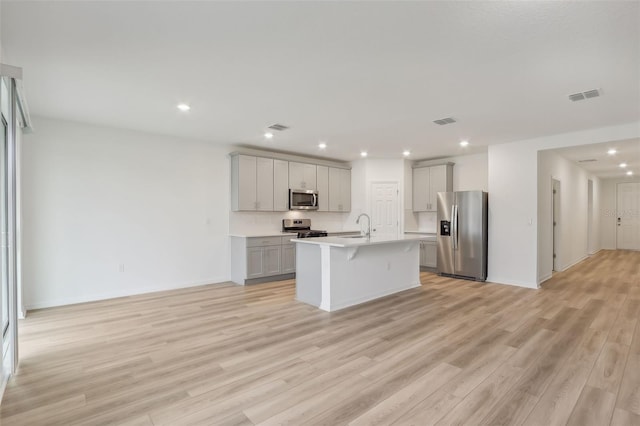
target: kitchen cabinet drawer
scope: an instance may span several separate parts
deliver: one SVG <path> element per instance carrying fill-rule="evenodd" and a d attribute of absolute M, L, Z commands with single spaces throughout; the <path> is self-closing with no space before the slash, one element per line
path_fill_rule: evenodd
<path fill-rule="evenodd" d="M 282 237 L 253 237 L 251 238 L 247 238 L 247 247 L 254 247 L 267 246 L 282 245 Z"/>

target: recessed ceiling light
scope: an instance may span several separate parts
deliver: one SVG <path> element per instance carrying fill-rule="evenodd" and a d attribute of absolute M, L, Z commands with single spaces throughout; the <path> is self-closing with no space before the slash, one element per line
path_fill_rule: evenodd
<path fill-rule="evenodd" d="M 607 152 L 608 155 L 615 155 L 617 152 L 617 150 L 615 149 L 609 149 Z"/>
<path fill-rule="evenodd" d="M 181 111 L 185 112 L 190 110 L 191 108 L 188 104 L 182 103 L 181 103 L 177 105 L 177 108 Z"/>
<path fill-rule="evenodd" d="M 319 143 L 318 146 L 319 149 L 325 149 L 327 148 L 327 144 L 323 142 L 321 143 Z"/>
<path fill-rule="evenodd" d="M 273 133 L 269 132 L 265 132 L 267 133 L 264 133 L 264 137 L 267 139 L 272 139 L 274 137 Z"/>
<path fill-rule="evenodd" d="M 469 142 L 465 140 L 460 142 L 460 146 L 465 147 L 467 147 L 469 144 Z"/>
<path fill-rule="evenodd" d="M 627 175 L 631 176 L 632 174 L 633 176 L 633 172 L 631 171 L 627 171 L 626 174 Z"/>
<path fill-rule="evenodd" d="M 404 152 L 403 150 L 403 156 L 407 157 L 408 156 L 411 154 L 409 150 L 405 150 Z"/>
<path fill-rule="evenodd" d="M 360 153 L 361 157 L 367 157 L 368 153 L 365 151 L 363 151 Z"/>
<path fill-rule="evenodd" d="M 627 164 L 625 163 L 620 163 L 619 166 L 621 168 L 626 168 L 627 166 Z"/>

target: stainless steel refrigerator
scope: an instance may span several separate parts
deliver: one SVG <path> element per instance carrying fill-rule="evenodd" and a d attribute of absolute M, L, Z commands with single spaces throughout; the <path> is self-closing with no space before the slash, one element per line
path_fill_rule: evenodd
<path fill-rule="evenodd" d="M 438 244 L 437 261 L 437 269 L 439 274 L 477 280 L 478 281 L 485 281 L 487 276 L 487 254 L 488 242 L 487 235 L 488 213 L 488 193 L 481 191 L 461 191 L 457 192 L 439 192 L 437 210 L 437 240 Z"/>

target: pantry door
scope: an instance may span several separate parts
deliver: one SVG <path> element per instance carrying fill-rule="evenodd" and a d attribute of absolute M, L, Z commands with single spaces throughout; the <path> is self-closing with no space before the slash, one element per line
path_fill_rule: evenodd
<path fill-rule="evenodd" d="M 387 183 L 372 183 L 372 222 L 371 227 L 373 236 L 396 237 L 399 229 L 398 212 L 398 186 L 397 182 Z"/>

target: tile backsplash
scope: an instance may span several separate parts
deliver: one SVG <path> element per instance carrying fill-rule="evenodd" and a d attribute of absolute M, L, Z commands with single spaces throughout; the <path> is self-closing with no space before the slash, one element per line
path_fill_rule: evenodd
<path fill-rule="evenodd" d="M 311 224 L 313 229 L 335 232 L 346 230 L 350 231 L 358 229 L 358 225 L 346 226 L 345 223 L 349 215 L 348 213 L 311 212 L 292 211 L 286 212 L 230 212 L 229 225 L 229 232 L 232 234 L 245 234 L 267 232 L 280 232 L 282 228 L 282 219 L 288 218 L 302 218 L 311 219 Z"/>

